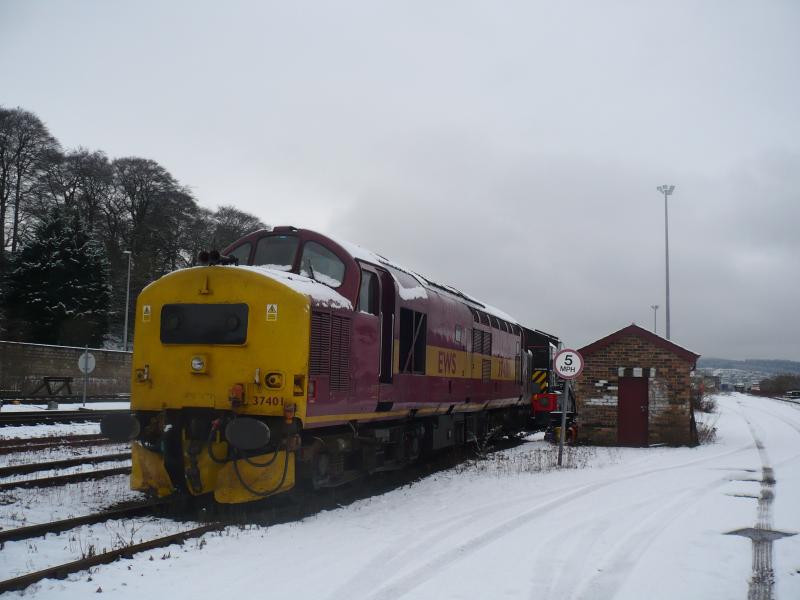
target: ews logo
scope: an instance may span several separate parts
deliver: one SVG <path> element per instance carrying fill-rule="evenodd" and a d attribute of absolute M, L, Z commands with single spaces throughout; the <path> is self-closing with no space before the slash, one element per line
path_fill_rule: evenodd
<path fill-rule="evenodd" d="M 438 351 L 438 373 L 443 374 L 456 374 L 457 370 L 457 358 L 455 352 L 443 351 Z"/>

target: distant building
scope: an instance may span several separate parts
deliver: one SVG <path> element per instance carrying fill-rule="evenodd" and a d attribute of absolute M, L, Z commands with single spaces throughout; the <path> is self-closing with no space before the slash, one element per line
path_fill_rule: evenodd
<path fill-rule="evenodd" d="M 705 373 L 698 369 L 694 373 L 692 376 L 692 384 L 699 394 L 708 393 L 715 393 L 721 391 L 722 387 L 721 376 Z"/>

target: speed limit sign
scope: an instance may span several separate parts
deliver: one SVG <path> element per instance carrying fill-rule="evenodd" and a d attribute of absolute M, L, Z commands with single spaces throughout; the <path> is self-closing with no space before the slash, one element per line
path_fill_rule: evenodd
<path fill-rule="evenodd" d="M 562 379 L 571 380 L 577 378 L 581 373 L 584 367 L 584 361 L 582 356 L 577 351 L 570 349 L 564 349 L 557 353 L 553 360 L 554 370 Z"/>

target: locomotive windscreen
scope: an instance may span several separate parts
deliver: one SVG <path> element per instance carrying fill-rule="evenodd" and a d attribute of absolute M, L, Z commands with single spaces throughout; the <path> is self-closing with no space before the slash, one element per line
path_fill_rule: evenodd
<path fill-rule="evenodd" d="M 246 340 L 248 317 L 248 306 L 244 304 L 169 304 L 163 306 L 161 312 L 160 335 L 161 342 L 165 344 L 215 344 L 238 345 L 244 344 Z"/>

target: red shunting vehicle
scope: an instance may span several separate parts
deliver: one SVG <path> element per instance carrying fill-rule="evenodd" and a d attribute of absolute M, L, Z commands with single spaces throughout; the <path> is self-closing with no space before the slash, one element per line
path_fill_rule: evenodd
<path fill-rule="evenodd" d="M 528 361 L 528 391 L 531 403 L 532 415 L 528 428 L 532 431 L 546 431 L 546 439 L 552 437 L 561 423 L 560 400 L 564 387 L 563 383 L 553 371 L 553 360 L 561 345 L 559 338 L 551 334 L 538 330 L 524 329 L 525 348 Z M 567 405 L 567 438 L 574 441 L 577 426 L 574 394 L 570 393 Z"/>

